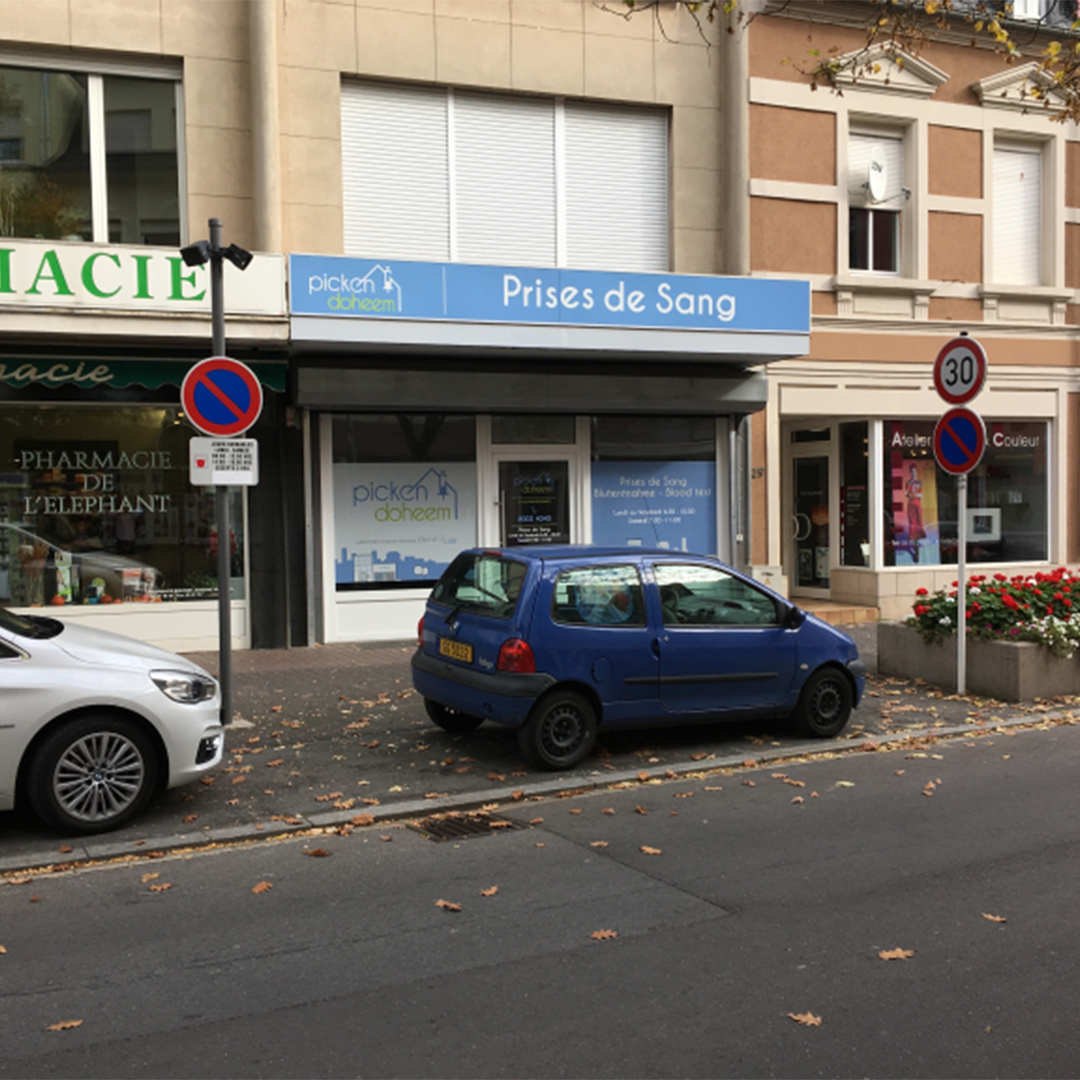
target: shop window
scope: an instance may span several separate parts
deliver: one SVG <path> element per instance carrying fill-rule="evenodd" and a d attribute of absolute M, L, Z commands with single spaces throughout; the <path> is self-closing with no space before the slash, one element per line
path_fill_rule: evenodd
<path fill-rule="evenodd" d="M 180 215 L 176 94 L 176 83 L 170 80 L 45 70 L 31 67 L 0 66 L 0 236 L 176 246 L 180 243 Z M 98 221 L 94 217 L 94 206 L 101 207 Z"/>
<path fill-rule="evenodd" d="M 716 444 L 715 421 L 712 417 L 639 417 L 611 415 L 593 419 L 592 474 L 592 542 L 617 546 L 640 546 L 706 554 L 717 553 Z"/>
<path fill-rule="evenodd" d="M 987 421 L 987 449 L 979 466 L 968 475 L 967 516 L 967 560 L 972 563 L 1041 561 L 1048 558 L 1047 425 L 1043 423 Z M 958 501 L 956 479 L 938 468 L 932 451 L 934 421 L 885 421 L 884 430 L 885 562 L 887 566 L 956 564 L 958 550 Z"/>
<path fill-rule="evenodd" d="M 993 158 L 993 281 L 998 284 L 1037 285 L 1042 284 L 1042 156 L 1039 148 L 995 146 Z"/>
<path fill-rule="evenodd" d="M 430 588 L 458 553 L 477 544 L 477 489 L 475 455 L 475 419 L 469 416 L 381 414 L 377 415 L 336 415 L 331 418 L 333 458 L 333 515 L 336 589 L 343 590 L 397 587 Z"/>
<path fill-rule="evenodd" d="M 840 458 L 840 561 L 843 566 L 870 566 L 869 454 L 868 427 L 866 420 L 839 424 Z"/>
<path fill-rule="evenodd" d="M 849 199 L 849 266 L 852 271 L 897 274 L 901 271 L 901 215 L 907 192 L 904 186 L 904 164 L 903 141 L 900 137 L 859 134 L 852 134 L 849 139 L 848 157 Z"/>
<path fill-rule="evenodd" d="M 190 487 L 187 443 L 192 433 L 182 422 L 177 408 L 157 407 L 44 409 L 30 406 L 3 406 L 0 413 L 0 605 L 26 607 L 213 599 L 218 596 L 216 527 L 213 490 Z M 231 597 L 244 597 L 244 541 L 242 492 L 234 488 L 231 509 Z"/>
<path fill-rule="evenodd" d="M 487 94 L 440 88 L 357 83 L 342 87 L 342 139 L 345 254 L 354 256 L 574 268 L 668 271 L 668 120 L 664 110 L 613 106 L 540 97 Z M 603 192 L 618 192 L 617 197 L 597 197 Z"/>

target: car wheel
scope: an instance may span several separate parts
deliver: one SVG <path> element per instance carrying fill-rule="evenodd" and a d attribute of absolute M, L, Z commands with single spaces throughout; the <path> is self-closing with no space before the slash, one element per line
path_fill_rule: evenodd
<path fill-rule="evenodd" d="M 852 708 L 853 697 L 851 685 L 844 673 L 834 668 L 825 668 L 817 671 L 809 678 L 803 688 L 794 716 L 797 726 L 803 733 L 814 737 L 827 738 L 834 737 L 843 729 L 849 718 Z"/>
<path fill-rule="evenodd" d="M 525 723 L 518 731 L 520 748 L 524 756 L 533 764 L 548 770 L 566 769 L 575 766 L 591 752 L 597 736 L 598 723 L 595 711 L 583 695 L 570 691 L 556 691 L 540 699 L 533 707 Z"/>
<path fill-rule="evenodd" d="M 424 704 L 428 717 L 434 724 L 446 731 L 454 733 L 468 732 L 476 729 L 484 722 L 483 718 L 470 715 L 451 709 L 444 705 L 431 699 L 424 698 Z"/>
<path fill-rule="evenodd" d="M 156 789 L 158 778 L 158 760 L 150 737 L 135 723 L 123 717 L 86 716 L 62 726 L 46 738 L 35 754 L 29 771 L 27 791 L 31 807 L 40 818 L 60 831 L 69 834 L 90 834 L 115 829 L 130 820 L 144 808 Z"/>

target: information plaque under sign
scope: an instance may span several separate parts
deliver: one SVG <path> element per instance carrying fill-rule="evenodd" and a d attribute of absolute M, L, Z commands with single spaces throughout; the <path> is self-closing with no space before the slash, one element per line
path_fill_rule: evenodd
<path fill-rule="evenodd" d="M 256 439 L 192 437 L 189 445 L 190 481 L 193 486 L 254 486 L 258 484 L 258 443 Z"/>

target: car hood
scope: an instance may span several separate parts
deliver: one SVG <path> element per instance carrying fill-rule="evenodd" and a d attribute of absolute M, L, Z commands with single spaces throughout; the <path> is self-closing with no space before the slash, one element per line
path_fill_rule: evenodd
<path fill-rule="evenodd" d="M 148 671 L 158 669 L 189 671 L 207 674 L 201 667 L 172 652 L 123 635 L 66 622 L 63 631 L 50 641 L 77 661 L 116 668 L 121 667 Z"/>

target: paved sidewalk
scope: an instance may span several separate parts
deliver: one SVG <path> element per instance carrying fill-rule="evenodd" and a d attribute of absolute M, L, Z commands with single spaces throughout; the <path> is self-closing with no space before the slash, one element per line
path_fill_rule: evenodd
<path fill-rule="evenodd" d="M 780 722 L 720 724 L 602 734 L 596 753 L 577 770 L 553 774 L 527 768 L 521 761 L 515 734 L 490 723 L 469 734 L 452 735 L 432 726 L 411 684 L 409 660 L 415 646 L 403 643 L 371 645 L 346 644 L 297 649 L 241 652 L 233 656 L 235 724 L 229 729 L 223 765 L 201 782 L 162 794 L 142 817 L 123 829 L 88 840 L 64 840 L 31 821 L 0 813 L 0 873 L 53 863 L 249 837 L 340 822 L 367 813 L 380 820 L 609 784 L 645 771 L 662 776 L 800 755 L 850 750 L 872 739 L 895 739 L 921 732 L 937 734 L 1080 713 L 1080 698 L 1014 706 L 945 694 L 923 683 L 871 675 L 866 696 L 841 740 L 807 742 Z M 871 672 L 876 668 L 876 624 L 849 625 Z M 206 668 L 216 672 L 216 652 L 191 655 Z"/>

